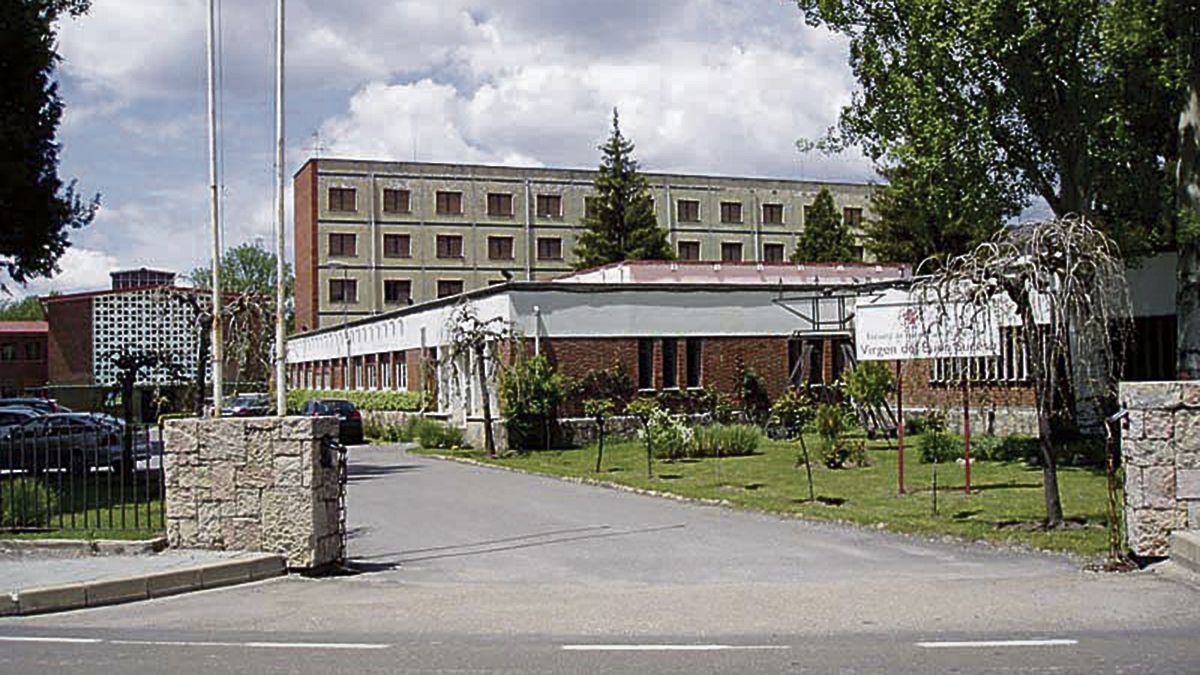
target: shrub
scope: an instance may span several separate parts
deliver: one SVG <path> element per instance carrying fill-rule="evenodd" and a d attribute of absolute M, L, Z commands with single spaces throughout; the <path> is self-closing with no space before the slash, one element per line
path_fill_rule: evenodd
<path fill-rule="evenodd" d="M 864 361 L 858 363 L 854 368 L 843 375 L 846 393 L 854 402 L 861 406 L 872 407 L 878 406 L 885 402 L 888 394 L 893 388 L 896 383 L 892 372 L 886 363 L 877 361 Z"/>
<path fill-rule="evenodd" d="M 587 399 L 606 399 L 621 405 L 628 404 L 631 394 L 635 389 L 632 379 L 625 371 L 623 366 L 619 361 L 609 368 L 591 370 L 578 380 L 574 388 L 574 393 L 578 398 Z"/>
<path fill-rule="evenodd" d="M 869 466 L 869 460 L 864 439 L 849 439 L 839 438 L 834 443 L 821 445 L 821 460 L 828 469 L 840 469 L 847 468 L 852 465 L 860 468 Z"/>
<path fill-rule="evenodd" d="M 412 432 L 415 440 L 423 449 L 449 449 L 463 446 L 463 430 L 430 418 L 414 418 L 415 422 L 412 425 Z"/>
<path fill-rule="evenodd" d="M 796 390 L 790 389 L 776 400 L 772 407 L 770 421 L 772 425 L 783 431 L 785 437 L 791 439 L 797 438 L 802 434 L 805 427 L 812 421 L 814 413 L 812 402 L 807 395 Z"/>
<path fill-rule="evenodd" d="M 42 480 L 28 477 L 14 477 L 0 482 L 0 527 L 11 528 L 37 528 L 50 526 L 52 517 L 59 512 L 59 496 L 56 490 Z"/>
<path fill-rule="evenodd" d="M 740 375 L 739 388 L 739 397 L 745 414 L 748 421 L 759 426 L 765 425 L 769 418 L 771 409 L 771 401 L 763 378 L 753 368 L 743 368 Z"/>
<path fill-rule="evenodd" d="M 952 462 L 963 456 L 963 440 L 957 436 L 944 431 L 926 431 L 919 441 L 919 446 L 921 461 L 927 463 L 935 461 L 941 463 Z"/>
<path fill-rule="evenodd" d="M 947 421 L 945 413 L 939 410 L 928 410 L 921 414 L 906 417 L 905 426 L 906 433 L 910 433 L 915 435 L 931 431 L 936 432 L 945 431 L 947 427 Z"/>
<path fill-rule="evenodd" d="M 315 399 L 341 399 L 351 401 L 359 410 L 376 411 L 403 411 L 412 412 L 420 410 L 426 399 L 421 392 L 392 391 L 382 390 L 375 391 L 294 389 L 287 392 L 286 397 L 288 411 L 297 414 L 307 401 Z"/>
<path fill-rule="evenodd" d="M 846 412 L 840 405 L 825 403 L 817 406 L 814 412 L 813 423 L 814 430 L 821 438 L 824 444 L 828 446 L 836 445 L 841 436 L 848 428 L 846 417 Z"/>
<path fill-rule="evenodd" d="M 527 358 L 520 358 L 503 373 L 500 384 L 500 395 L 502 408 L 506 421 L 510 446 L 519 449 L 542 448 L 549 447 L 553 430 L 557 425 L 558 408 L 568 384 L 565 377 L 557 373 L 546 357 L 541 355 Z"/>
<path fill-rule="evenodd" d="M 698 427 L 692 430 L 692 441 L 688 456 L 696 457 L 741 456 L 755 454 L 763 435 L 757 426 L 743 424 L 715 424 Z"/>
<path fill-rule="evenodd" d="M 692 445 L 693 433 L 682 421 L 664 409 L 658 408 L 650 415 L 648 427 L 642 432 L 650 434 L 654 456 L 661 459 L 679 459 L 689 456 L 689 452 Z"/>

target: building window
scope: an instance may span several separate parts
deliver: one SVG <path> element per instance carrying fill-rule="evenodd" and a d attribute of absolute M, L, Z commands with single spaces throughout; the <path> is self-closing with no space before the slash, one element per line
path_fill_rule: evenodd
<path fill-rule="evenodd" d="M 721 258 L 722 262 L 742 262 L 742 244 L 737 242 L 726 242 L 721 244 Z"/>
<path fill-rule="evenodd" d="M 17 352 L 17 348 L 15 343 L 4 343 L 0 345 L 0 361 L 11 361 L 16 360 Z"/>
<path fill-rule="evenodd" d="M 562 260 L 562 242 L 560 238 L 537 238 L 537 254 L 539 260 Z"/>
<path fill-rule="evenodd" d="M 384 299 L 386 304 L 407 304 L 411 298 L 411 280 L 384 280 Z"/>
<path fill-rule="evenodd" d="M 329 236 L 329 257 L 352 257 L 356 256 L 356 234 L 331 233 Z"/>
<path fill-rule="evenodd" d="M 742 212 L 742 202 L 722 202 L 720 206 L 721 212 L 721 223 L 740 223 L 743 221 Z"/>
<path fill-rule="evenodd" d="M 843 221 L 846 226 L 852 229 L 861 229 L 862 223 L 862 208 L 846 207 L 843 210 Z"/>
<path fill-rule="evenodd" d="M 437 283 L 437 298 L 443 298 L 463 293 L 463 281 L 459 280 L 439 280 Z"/>
<path fill-rule="evenodd" d="M 597 217 L 600 202 L 598 197 L 584 197 L 584 212 L 585 218 L 592 218 Z"/>
<path fill-rule="evenodd" d="M 408 367 L 406 355 L 401 352 L 396 354 L 399 357 L 396 364 L 396 386 L 398 390 L 407 391 L 408 387 Z"/>
<path fill-rule="evenodd" d="M 677 367 L 677 351 L 678 341 L 674 338 L 663 338 L 661 342 L 662 377 L 664 389 L 674 389 L 678 388 Z"/>
<path fill-rule="evenodd" d="M 648 338 L 642 338 L 638 340 L 638 389 L 643 390 L 653 389 L 653 340 Z"/>
<path fill-rule="evenodd" d="M 330 299 L 331 303 L 352 304 L 357 303 L 357 281 L 349 279 L 331 279 L 329 287 L 330 289 Z"/>
<path fill-rule="evenodd" d="M 454 191 L 438 191 L 436 194 L 436 213 L 439 215 L 460 215 L 463 213 L 462 204 L 462 193 Z"/>
<path fill-rule="evenodd" d="M 763 258 L 764 262 L 773 263 L 784 262 L 784 258 L 785 248 L 783 244 L 775 243 L 765 243 L 763 249 Z"/>
<path fill-rule="evenodd" d="M 677 243 L 678 251 L 678 259 L 685 261 L 696 261 L 700 260 L 700 255 L 701 249 L 700 242 L 696 241 L 681 241 Z"/>
<path fill-rule="evenodd" d="M 762 220 L 763 224 L 776 225 L 780 225 L 784 223 L 784 208 L 782 204 L 774 203 L 764 203 L 762 206 Z"/>
<path fill-rule="evenodd" d="M 562 216 L 562 199 L 561 195 L 544 195 L 538 194 L 536 200 L 536 215 L 540 217 L 557 218 Z"/>
<path fill-rule="evenodd" d="M 29 342 L 25 344 L 25 359 L 33 361 L 41 360 L 43 357 L 42 350 L 42 346 L 40 342 Z"/>
<path fill-rule="evenodd" d="M 681 199 L 677 201 L 677 220 L 680 222 L 700 222 L 700 203 L 696 200 L 687 200 Z"/>
<path fill-rule="evenodd" d="M 411 257 L 411 240 L 410 235 L 404 234 L 385 234 L 383 238 L 383 256 L 386 258 L 407 258 Z"/>
<path fill-rule="evenodd" d="M 702 355 L 702 339 L 698 338 L 688 338 L 686 341 L 686 387 L 692 389 L 701 387 Z"/>
<path fill-rule="evenodd" d="M 514 215 L 513 204 L 513 195 L 506 193 L 488 193 L 487 198 L 487 215 L 495 217 L 510 217 Z"/>
<path fill-rule="evenodd" d="M 385 188 L 383 191 L 383 211 L 386 213 L 409 213 L 411 210 L 411 194 L 409 190 L 405 189 L 395 189 Z"/>
<path fill-rule="evenodd" d="M 329 205 L 329 210 L 337 212 L 353 212 L 357 211 L 356 200 L 356 188 L 340 188 L 332 187 L 328 189 Z"/>
<path fill-rule="evenodd" d="M 436 238 L 436 256 L 439 258 L 463 258 L 463 237 L 459 235 L 438 235 Z"/>
<path fill-rule="evenodd" d="M 493 236 L 488 238 L 488 256 L 489 260 L 512 260 L 514 257 L 514 241 L 512 237 L 499 237 Z"/>

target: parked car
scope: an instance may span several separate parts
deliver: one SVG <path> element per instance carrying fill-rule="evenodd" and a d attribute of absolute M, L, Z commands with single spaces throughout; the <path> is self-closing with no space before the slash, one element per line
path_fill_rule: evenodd
<path fill-rule="evenodd" d="M 123 458 L 122 438 L 117 430 L 85 414 L 69 413 L 56 413 L 33 417 L 18 425 L 10 427 L 0 439 L 0 469 L 40 472 L 49 469 L 65 469 L 77 473 L 83 473 L 92 468 L 117 467 Z M 135 445 L 135 458 L 139 453 Z M 144 446 L 141 454 L 146 455 Z"/>
<path fill-rule="evenodd" d="M 222 408 L 222 415 L 243 417 L 250 416 L 264 416 L 272 413 L 272 403 L 268 394 L 251 393 L 237 395 Z"/>
<path fill-rule="evenodd" d="M 11 428 L 20 425 L 30 420 L 41 416 L 43 413 L 30 408 L 11 406 L 13 407 L 0 407 L 0 438 Z"/>
<path fill-rule="evenodd" d="M 315 399 L 305 402 L 300 414 L 307 416 L 336 416 L 339 420 L 339 442 L 345 445 L 363 444 L 364 440 L 363 423 L 361 413 L 352 402 L 341 399 Z"/>
<path fill-rule="evenodd" d="M 32 409 L 44 414 L 64 412 L 71 412 L 70 410 L 60 405 L 53 399 L 28 397 L 21 397 L 17 398 L 0 398 L 0 408 L 20 407 Z"/>

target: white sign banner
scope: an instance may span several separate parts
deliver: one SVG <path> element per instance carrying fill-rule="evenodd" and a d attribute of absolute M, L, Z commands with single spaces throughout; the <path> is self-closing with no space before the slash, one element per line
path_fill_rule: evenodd
<path fill-rule="evenodd" d="M 904 291 L 892 290 L 879 294 L 857 298 L 854 321 L 857 359 L 861 361 L 877 361 L 989 356 L 999 355 L 1000 346 L 999 324 L 994 311 L 959 303 L 948 304 L 919 302 Z"/>

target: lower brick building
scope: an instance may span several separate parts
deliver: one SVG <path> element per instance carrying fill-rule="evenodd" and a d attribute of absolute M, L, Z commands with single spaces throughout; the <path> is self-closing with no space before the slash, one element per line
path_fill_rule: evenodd
<path fill-rule="evenodd" d="M 41 395 L 48 380 L 47 361 L 47 344 L 48 324 L 43 321 L 2 321 L 0 325 L 0 397 L 17 396 L 28 394 Z"/>
<path fill-rule="evenodd" d="M 790 387 L 835 384 L 853 360 L 855 298 L 874 289 L 906 284 L 911 271 L 903 265 L 843 264 L 758 264 L 624 262 L 547 281 L 511 282 L 401 309 L 387 314 L 294 336 L 288 346 L 291 386 L 320 389 L 388 389 L 431 392 L 437 410 L 460 424 L 478 421 L 482 402 L 467 364 L 448 364 L 444 358 L 450 316 L 462 302 L 472 306 L 480 319 L 503 323 L 528 351 L 545 355 L 559 372 L 577 381 L 604 370 L 619 376 L 627 394 L 686 394 L 707 388 L 736 396 L 745 369 L 755 370 L 773 400 Z M 1025 345 L 1016 326 L 1000 328 L 1000 350 L 995 356 L 911 361 L 899 364 L 908 410 L 945 409 L 952 427 L 960 425 L 964 388 L 970 396 L 973 428 L 991 432 L 1035 432 L 1034 397 Z M 1135 339 L 1124 379 L 1161 378 L 1173 355 L 1174 304 L 1161 302 L 1173 283 L 1171 259 L 1164 259 L 1129 273 L 1135 312 Z M 567 399 L 563 414 L 580 415 L 581 400 Z M 492 385 L 493 410 L 500 410 Z"/>

